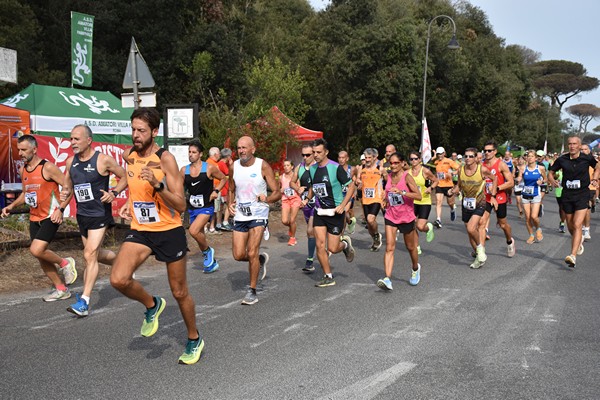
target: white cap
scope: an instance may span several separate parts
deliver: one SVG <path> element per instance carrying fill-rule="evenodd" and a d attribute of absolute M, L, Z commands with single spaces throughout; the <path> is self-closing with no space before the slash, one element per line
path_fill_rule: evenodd
<path fill-rule="evenodd" d="M 440 148 L 439 146 L 436 150 L 436 154 L 438 154 L 445 153 L 445 149 L 444 148 L 440 146 Z"/>
<path fill-rule="evenodd" d="M 360 157 L 360 160 L 365 160 L 365 156 L 363 153 Z"/>
<path fill-rule="evenodd" d="M 457 157 L 458 159 L 462 159 L 463 157 L 460 153 Z"/>
<path fill-rule="evenodd" d="M 542 150 L 538 150 L 536 153 L 537 156 L 545 156 L 545 152 Z"/>

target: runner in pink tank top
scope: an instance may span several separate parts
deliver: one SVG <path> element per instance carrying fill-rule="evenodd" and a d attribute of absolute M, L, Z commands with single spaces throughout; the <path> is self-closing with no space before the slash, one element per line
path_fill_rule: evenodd
<path fill-rule="evenodd" d="M 410 255 L 412 263 L 412 273 L 409 283 L 414 286 L 420 282 L 420 272 L 421 268 L 418 262 L 418 254 L 417 250 L 418 240 L 415 221 L 416 217 L 414 213 L 414 200 L 419 200 L 423 197 L 412 176 L 406 171 L 407 163 L 401 155 L 394 153 L 389 158 L 391 172 L 385 188 L 384 204 L 385 214 L 386 249 L 384 259 L 385 278 L 379 280 L 376 285 L 385 290 L 392 290 L 391 276 L 393 268 L 396 242 L 396 234 L 398 230 L 403 234 L 405 245 Z"/>
<path fill-rule="evenodd" d="M 296 235 L 296 218 L 301 205 L 301 200 L 299 194 L 289 185 L 294 175 L 294 166 L 291 160 L 285 160 L 283 165 L 284 173 L 280 175 L 280 182 L 282 197 L 282 212 L 281 216 L 283 225 L 284 225 L 289 227 L 288 235 L 289 237 L 288 246 L 294 246 L 297 244 Z"/>

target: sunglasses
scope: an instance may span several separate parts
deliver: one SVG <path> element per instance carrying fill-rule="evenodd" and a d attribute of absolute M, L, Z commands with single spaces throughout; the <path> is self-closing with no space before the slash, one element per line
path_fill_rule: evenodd
<path fill-rule="evenodd" d="M 484 149 L 483 151 L 487 153 L 495 152 L 497 150 L 493 149 Z"/>
<path fill-rule="evenodd" d="M 302 153 L 302 157 L 308 157 L 314 155 L 312 153 L 306 154 Z"/>
<path fill-rule="evenodd" d="M 412 161 L 417 160 L 419 160 L 419 158 L 413 157 L 408 158 Z"/>
<path fill-rule="evenodd" d="M 466 155 L 463 157 L 468 158 L 474 158 L 477 156 L 473 155 Z"/>

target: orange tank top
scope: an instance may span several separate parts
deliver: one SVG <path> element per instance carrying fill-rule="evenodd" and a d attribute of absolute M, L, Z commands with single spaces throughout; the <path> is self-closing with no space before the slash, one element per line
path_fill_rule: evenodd
<path fill-rule="evenodd" d="M 163 181 L 165 175 L 160 166 L 160 157 L 165 150 L 161 148 L 155 153 L 148 157 L 140 157 L 137 152 L 132 151 L 126 159 L 127 165 L 127 179 L 129 190 L 129 205 L 132 216 L 131 229 L 142 231 L 160 232 L 169 230 L 177 227 L 182 226 L 181 214 L 174 209 L 167 206 L 161 196 L 152 186 L 149 182 L 140 178 L 140 174 L 143 167 L 147 166 L 152 170 L 157 180 Z"/>
<path fill-rule="evenodd" d="M 360 175 L 360 179 L 362 183 L 362 204 L 366 205 L 371 204 L 378 203 L 382 203 L 383 199 L 384 191 L 382 183 L 382 176 L 381 172 L 378 167 L 373 169 L 362 169 Z"/>
<path fill-rule="evenodd" d="M 30 207 L 30 220 L 34 222 L 38 222 L 43 220 L 49 218 L 54 210 L 59 207 L 59 187 L 56 182 L 46 180 L 43 176 L 43 168 L 47 160 L 42 160 L 30 173 L 24 166 L 22 179 L 25 197 L 25 203 Z"/>

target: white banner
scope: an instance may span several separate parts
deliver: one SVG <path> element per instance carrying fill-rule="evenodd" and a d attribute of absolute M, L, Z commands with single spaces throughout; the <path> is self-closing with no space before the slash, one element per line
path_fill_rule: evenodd
<path fill-rule="evenodd" d="M 426 164 L 431 160 L 432 156 L 432 149 L 430 140 L 429 131 L 425 117 L 422 122 L 422 141 L 420 150 L 422 155 L 423 163 Z"/>
<path fill-rule="evenodd" d="M 113 120 L 97 119 L 81 117 L 59 117 L 31 115 L 31 131 L 56 132 L 66 133 L 70 132 L 75 125 L 82 124 L 89 126 L 94 134 L 130 135 L 131 135 L 131 122 L 128 120 Z M 163 136 L 163 124 L 161 123 L 159 128 L 159 132 L 158 136 Z"/>

